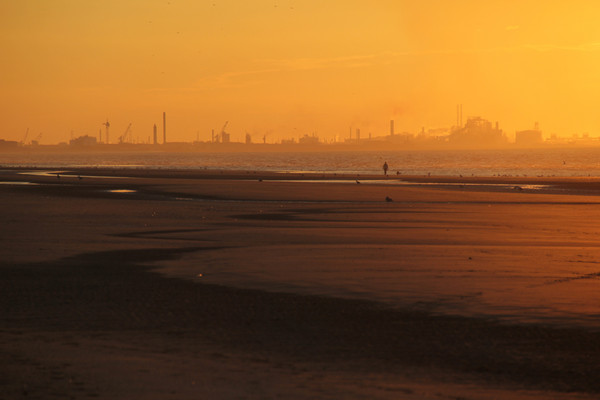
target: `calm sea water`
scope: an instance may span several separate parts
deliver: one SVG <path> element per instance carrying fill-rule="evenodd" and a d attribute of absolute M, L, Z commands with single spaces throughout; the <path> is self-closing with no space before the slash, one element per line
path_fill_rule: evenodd
<path fill-rule="evenodd" d="M 469 176 L 600 176 L 600 148 L 551 148 L 547 149 L 527 149 L 452 151 L 336 152 L 234 153 L 176 153 L 162 152 L 64 153 L 0 153 L 0 166 L 17 166 L 50 168 L 91 167 L 199 169 L 216 169 L 301 172 L 324 172 L 360 174 L 379 174 L 384 160 L 390 167 L 390 172 L 411 175 L 422 175 L 426 174 L 452 176 L 460 175 Z"/>

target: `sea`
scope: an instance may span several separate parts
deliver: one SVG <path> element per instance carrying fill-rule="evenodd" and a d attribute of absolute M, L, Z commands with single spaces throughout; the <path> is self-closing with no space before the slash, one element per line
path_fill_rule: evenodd
<path fill-rule="evenodd" d="M 52 152 L 23 151 L 15 153 L 0 153 L 0 167 L 72 168 L 76 167 L 127 168 L 141 169 L 150 168 L 168 169 L 243 170 L 282 172 L 344 173 L 351 174 L 381 174 L 384 161 L 389 165 L 390 173 L 407 175 L 468 176 L 488 177 L 492 176 L 565 177 L 600 177 L 600 147 L 590 148 L 555 148 L 487 150 L 387 151 L 279 152 L 140 152 L 86 152 L 68 151 L 60 153 Z"/>

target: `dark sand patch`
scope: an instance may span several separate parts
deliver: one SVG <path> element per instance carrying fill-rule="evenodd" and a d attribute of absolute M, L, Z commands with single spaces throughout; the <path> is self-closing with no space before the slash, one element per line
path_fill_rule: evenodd
<path fill-rule="evenodd" d="M 101 338 L 116 339 L 140 349 L 161 343 L 150 352 L 173 355 L 213 350 L 213 355 L 233 353 L 242 354 L 256 362 L 327 366 L 333 374 L 346 372 L 394 374 L 403 375 L 408 371 L 428 370 L 442 379 L 445 372 L 454 379 L 485 381 L 492 385 L 559 391 L 600 392 L 600 377 L 595 365 L 600 356 L 600 333 L 574 329 L 554 329 L 537 326 L 507 326 L 479 319 L 431 316 L 426 313 L 386 309 L 375 303 L 227 288 L 164 277 L 143 266 L 144 262 L 165 260 L 186 252 L 203 250 L 196 248 L 151 249 L 83 254 L 55 262 L 2 266 L 2 332 L 3 341 L 15 340 L 25 332 L 43 337 L 49 335 L 51 343 L 58 337 L 73 351 L 90 340 Z M 21 368 L 30 368 L 35 362 L 8 351 L 8 357 Z M 63 367 L 45 367 L 52 378 L 63 383 L 67 378 Z M 18 387 L 29 386 L 28 382 L 10 382 Z"/>

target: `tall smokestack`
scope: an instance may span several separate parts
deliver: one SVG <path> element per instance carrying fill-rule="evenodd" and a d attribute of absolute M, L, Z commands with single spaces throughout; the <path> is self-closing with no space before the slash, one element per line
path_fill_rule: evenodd
<path fill-rule="evenodd" d="M 167 143 L 166 128 L 166 112 L 163 112 L 163 144 L 165 144 Z"/>
<path fill-rule="evenodd" d="M 390 135 L 393 136 L 394 136 L 394 120 L 390 120 Z"/>
<path fill-rule="evenodd" d="M 460 127 L 462 127 L 463 123 L 463 114 L 462 103 L 460 106 Z"/>
<path fill-rule="evenodd" d="M 158 144 L 157 139 L 157 126 L 158 125 L 154 124 L 153 129 L 153 142 L 155 145 Z"/>

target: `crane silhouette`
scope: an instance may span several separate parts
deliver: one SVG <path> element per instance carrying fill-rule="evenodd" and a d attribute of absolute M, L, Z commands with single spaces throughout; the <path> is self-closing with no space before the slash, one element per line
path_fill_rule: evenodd
<path fill-rule="evenodd" d="M 107 118 L 107 121 L 101 125 L 105 126 L 106 130 L 106 142 L 108 145 L 109 141 L 109 130 L 110 124 L 108 120 Z"/>

